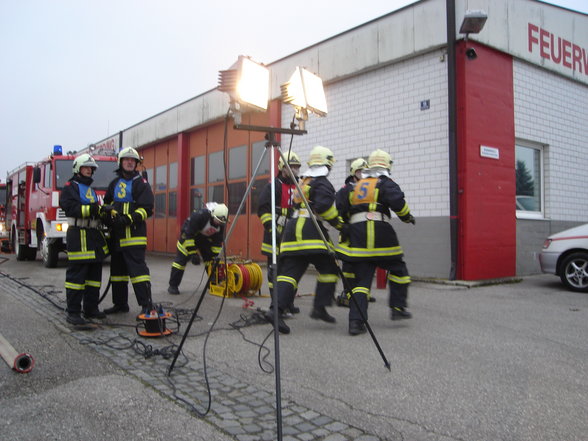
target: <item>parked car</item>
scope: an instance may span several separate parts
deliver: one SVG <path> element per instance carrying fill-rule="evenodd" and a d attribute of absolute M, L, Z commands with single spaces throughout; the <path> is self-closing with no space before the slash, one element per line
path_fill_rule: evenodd
<path fill-rule="evenodd" d="M 542 251 L 539 256 L 540 267 L 543 272 L 558 275 L 565 286 L 572 291 L 584 292 L 588 292 L 588 223 L 580 226 L 566 230 L 550 236 L 545 240 Z"/>

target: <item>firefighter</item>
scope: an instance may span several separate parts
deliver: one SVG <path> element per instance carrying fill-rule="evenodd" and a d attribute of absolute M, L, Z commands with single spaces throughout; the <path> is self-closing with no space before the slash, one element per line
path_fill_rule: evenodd
<path fill-rule="evenodd" d="M 278 331 L 287 335 L 290 331 L 282 317 L 284 311 L 291 304 L 299 282 L 309 264 L 313 264 L 318 272 L 313 309 L 309 317 L 331 323 L 335 323 L 336 319 L 327 312 L 326 307 L 331 305 L 338 278 L 338 269 L 334 259 L 328 252 L 332 245 L 329 239 L 328 231 L 321 221 L 326 221 L 337 229 L 341 229 L 343 224 L 335 205 L 335 190 L 327 177 L 335 161 L 332 151 L 324 146 L 316 146 L 311 151 L 308 163 L 310 169 L 304 174 L 300 187 L 310 206 L 306 205 L 296 190 L 293 202 L 295 210 L 292 217 L 286 223 L 280 249 L 280 258 L 277 280 L 279 318 L 278 323 Z M 312 220 L 310 210 L 314 213 L 317 222 L 328 243 L 323 241 Z M 265 314 L 266 320 L 273 324 L 273 305 Z"/>
<path fill-rule="evenodd" d="M 112 291 L 113 306 L 104 310 L 106 314 L 129 312 L 128 299 L 128 282 L 130 278 L 138 304 L 142 307 L 141 313 L 148 313 L 152 306 L 150 273 L 145 260 L 145 255 L 147 243 L 147 234 L 146 219 L 153 213 L 154 197 L 148 181 L 136 170 L 142 159 L 134 148 L 128 147 L 121 150 L 118 155 L 119 166 L 116 171 L 117 177 L 110 183 L 103 201 L 109 206 L 107 210 L 111 210 L 111 253 L 110 276 Z"/>
<path fill-rule="evenodd" d="M 404 223 L 416 223 L 404 198 L 404 194 L 398 185 L 389 177 L 392 161 L 388 153 L 379 149 L 372 152 L 368 159 L 368 169 L 364 170 L 363 177 L 347 195 L 341 195 L 341 208 L 342 216 L 349 219 L 349 224 L 344 228 L 337 252 L 341 260 L 351 263 L 355 279 L 352 295 L 357 302 L 349 301 L 349 333 L 354 336 L 367 332 L 358 310 L 357 303 L 366 320 L 372 280 L 377 267 L 388 270 L 389 302 L 392 320 L 411 318 L 411 313 L 406 310 L 407 305 L 408 287 L 411 280 L 403 256 L 403 252 L 395 232 L 388 220 L 392 210 Z"/>
<path fill-rule="evenodd" d="M 285 224 L 287 220 L 291 218 L 293 212 L 292 199 L 296 186 L 285 165 L 281 155 L 278 162 L 278 173 L 275 179 L 275 213 L 276 217 L 275 221 L 276 227 L 276 252 L 278 252 Z M 261 249 L 262 254 L 267 257 L 267 279 L 271 297 L 273 300 L 273 276 L 272 217 L 271 194 L 271 181 L 262 190 L 259 197 L 257 214 L 263 224 L 264 230 L 264 234 Z M 286 154 L 288 165 L 297 181 L 301 163 L 297 154 L 291 151 Z M 293 303 L 286 308 L 286 312 L 293 314 L 301 312 Z"/>
<path fill-rule="evenodd" d="M 67 322 L 76 325 L 83 325 L 87 323 L 85 319 L 81 317 L 82 307 L 85 318 L 106 318 L 106 314 L 98 309 L 99 295 L 102 273 L 102 262 L 109 252 L 105 236 L 99 227 L 101 210 L 97 196 L 91 185 L 93 181 L 92 177 L 98 166 L 92 157 L 88 154 L 81 154 L 73 160 L 73 176 L 65 185 L 60 195 L 59 204 L 68 219 L 68 228 L 66 236 L 68 263 L 65 282 L 67 309 Z"/>
<path fill-rule="evenodd" d="M 339 212 L 343 204 L 341 199 L 347 197 L 354 187 L 356 183 L 362 178 L 362 171 L 367 168 L 367 163 L 365 159 L 361 158 L 358 158 L 350 163 L 350 174 L 346 179 L 343 187 L 336 193 L 336 205 Z M 355 277 L 350 263 L 342 261 L 342 271 L 345 278 L 346 278 L 350 285 L 353 285 Z M 345 291 L 345 289 L 337 298 L 337 305 L 346 307 L 349 306 L 349 300 Z M 343 219 L 345 223 L 349 219 Z M 375 299 L 370 298 L 370 301 L 374 301 Z"/>
<path fill-rule="evenodd" d="M 179 288 L 187 263 L 190 259 L 194 265 L 200 265 L 200 255 L 205 263 L 209 263 L 218 255 L 221 250 L 224 236 L 224 227 L 228 218 L 228 209 L 226 205 L 213 202 L 206 204 L 206 207 L 199 210 L 194 210 L 188 218 L 184 221 L 179 238 L 177 242 L 177 250 L 175 259 L 172 265 L 169 282 L 168 293 L 173 294 L 180 294 Z"/>

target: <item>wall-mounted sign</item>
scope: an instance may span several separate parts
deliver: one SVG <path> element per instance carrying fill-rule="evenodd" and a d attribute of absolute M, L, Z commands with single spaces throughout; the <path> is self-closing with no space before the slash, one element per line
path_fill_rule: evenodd
<path fill-rule="evenodd" d="M 499 159 L 499 148 L 481 145 L 480 148 L 480 156 L 483 157 L 494 159 Z"/>

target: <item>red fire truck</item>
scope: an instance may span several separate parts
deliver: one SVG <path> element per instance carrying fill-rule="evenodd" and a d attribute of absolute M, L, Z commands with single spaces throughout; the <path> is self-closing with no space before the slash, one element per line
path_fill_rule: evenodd
<path fill-rule="evenodd" d="M 0 243 L 3 252 L 7 248 L 8 230 L 6 226 L 6 204 L 7 198 L 6 183 L 0 182 Z"/>
<path fill-rule="evenodd" d="M 91 153 L 99 166 L 93 177 L 94 181 L 92 185 L 100 199 L 104 195 L 109 183 L 115 176 L 113 172 L 118 167 L 115 149 L 102 148 L 99 150 L 88 148 L 74 154 L 63 154 L 61 146 L 54 146 L 54 151 L 50 156 L 37 163 L 25 163 L 8 173 L 7 182 L 7 195 L 6 226 L 9 230 L 10 244 L 18 260 L 35 260 L 38 251 L 45 266 L 49 268 L 57 265 L 59 252 L 65 251 L 65 239 L 68 226 L 65 214 L 59 207 L 60 191 L 72 175 L 72 164 L 76 156 L 82 153 Z"/>

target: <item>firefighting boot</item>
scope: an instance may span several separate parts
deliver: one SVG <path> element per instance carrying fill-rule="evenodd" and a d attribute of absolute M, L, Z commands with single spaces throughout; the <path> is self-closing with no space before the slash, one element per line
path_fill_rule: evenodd
<path fill-rule="evenodd" d="M 392 307 L 391 310 L 391 320 L 397 320 L 408 319 L 412 318 L 412 314 L 409 312 L 403 307 Z"/>
<path fill-rule="evenodd" d="M 279 312 L 278 317 L 278 331 L 282 334 L 288 334 L 290 333 L 290 329 L 283 320 L 281 311 L 277 311 Z M 264 316 L 265 320 L 273 326 L 274 326 L 274 315 L 272 307 L 265 312 Z"/>
<path fill-rule="evenodd" d="M 71 324 L 77 326 L 81 325 L 85 325 L 88 323 L 85 319 L 81 317 L 80 313 L 71 313 L 71 312 L 67 314 L 66 321 Z"/>
<path fill-rule="evenodd" d="M 366 333 L 366 328 L 364 324 L 361 320 L 350 320 L 349 323 L 349 334 L 353 336 L 362 334 Z"/>
<path fill-rule="evenodd" d="M 314 307 L 310 315 L 311 318 L 324 321 L 328 323 L 335 323 L 336 321 L 335 317 L 329 315 L 324 306 L 316 306 L 318 307 Z"/>

